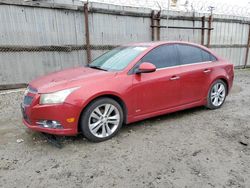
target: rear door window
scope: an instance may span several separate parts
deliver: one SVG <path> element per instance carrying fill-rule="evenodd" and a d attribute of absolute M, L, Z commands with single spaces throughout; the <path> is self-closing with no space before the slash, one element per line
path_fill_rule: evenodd
<path fill-rule="evenodd" d="M 213 55 L 206 51 L 200 48 L 193 46 L 189 45 L 185 45 L 179 44 L 177 48 L 178 48 L 179 55 L 180 59 L 180 63 L 183 65 L 187 64 L 191 64 L 203 62 L 210 61 L 216 61 L 216 59 Z"/>

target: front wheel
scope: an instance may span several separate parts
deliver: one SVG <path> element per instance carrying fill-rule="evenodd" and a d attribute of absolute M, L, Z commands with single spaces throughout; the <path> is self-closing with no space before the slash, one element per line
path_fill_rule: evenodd
<path fill-rule="evenodd" d="M 212 85 L 209 91 L 207 99 L 207 104 L 206 106 L 210 109 L 215 109 L 220 108 L 223 104 L 226 98 L 227 91 L 227 87 L 224 81 L 220 80 L 216 80 Z"/>
<path fill-rule="evenodd" d="M 81 117 L 80 124 L 80 126 L 84 136 L 89 140 L 95 142 L 100 142 L 111 138 L 112 137 L 118 132 L 122 125 L 123 121 L 123 112 L 121 106 L 114 100 L 110 98 L 101 98 L 94 101 L 86 108 Z"/>

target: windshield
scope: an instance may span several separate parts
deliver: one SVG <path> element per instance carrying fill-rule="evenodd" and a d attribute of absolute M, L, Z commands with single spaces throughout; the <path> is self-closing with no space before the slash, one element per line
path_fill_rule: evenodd
<path fill-rule="evenodd" d="M 93 61 L 89 66 L 90 67 L 103 70 L 110 71 L 118 71 L 122 70 L 134 59 L 144 51 L 148 48 L 145 46 L 123 46 L 114 49 L 102 55 Z"/>

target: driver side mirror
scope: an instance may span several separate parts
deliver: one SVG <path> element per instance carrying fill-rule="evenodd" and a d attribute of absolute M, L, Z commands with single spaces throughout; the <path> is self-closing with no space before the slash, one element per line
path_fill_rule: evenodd
<path fill-rule="evenodd" d="M 144 62 L 140 64 L 138 70 L 135 72 L 138 74 L 142 73 L 146 73 L 155 72 L 156 70 L 156 66 L 153 64 L 148 62 Z"/>

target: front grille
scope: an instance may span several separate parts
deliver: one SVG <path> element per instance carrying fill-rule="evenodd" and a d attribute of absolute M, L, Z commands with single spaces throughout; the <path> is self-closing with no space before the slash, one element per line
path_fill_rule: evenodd
<path fill-rule="evenodd" d="M 24 99 L 23 104 L 26 105 L 30 105 L 32 103 L 33 97 L 29 96 L 25 96 Z"/>
<path fill-rule="evenodd" d="M 28 86 L 24 94 L 24 98 L 23 103 L 25 105 L 30 105 L 32 102 L 34 93 L 35 94 L 37 94 L 38 91 L 36 91 L 38 90 L 30 86 Z M 28 95 L 30 92 L 31 96 Z"/>
<path fill-rule="evenodd" d="M 29 93 L 37 94 L 36 93 L 38 92 L 37 89 L 34 88 L 30 86 L 27 87 L 29 88 L 27 88 Z"/>
<path fill-rule="evenodd" d="M 24 120 L 26 120 L 26 122 L 30 123 L 30 120 L 25 111 L 25 107 L 21 104 L 21 109 L 22 115 Z"/>

